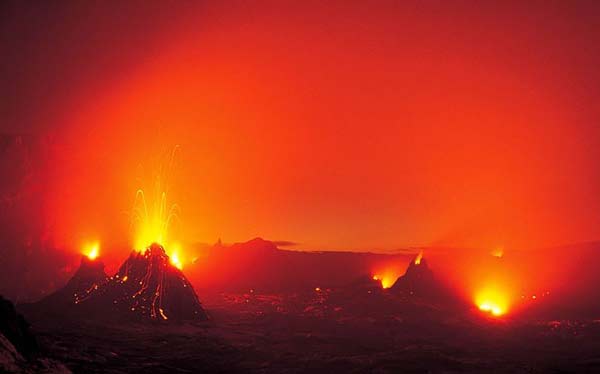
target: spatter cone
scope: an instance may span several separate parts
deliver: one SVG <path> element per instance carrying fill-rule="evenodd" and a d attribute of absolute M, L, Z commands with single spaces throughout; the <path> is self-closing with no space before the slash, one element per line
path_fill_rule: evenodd
<path fill-rule="evenodd" d="M 110 277 L 106 283 L 92 293 L 88 299 L 91 304 L 107 307 L 120 316 L 127 316 L 134 319 L 166 320 L 206 320 L 207 316 L 199 301 L 194 289 L 183 273 L 170 263 L 169 259 L 163 247 L 157 244 L 153 244 L 143 253 L 133 252 L 114 276 Z"/>

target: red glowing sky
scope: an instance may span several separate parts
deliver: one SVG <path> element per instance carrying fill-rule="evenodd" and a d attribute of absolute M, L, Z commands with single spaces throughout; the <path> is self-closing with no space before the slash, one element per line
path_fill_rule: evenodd
<path fill-rule="evenodd" d="M 171 198 L 182 205 L 180 236 L 186 242 L 242 241 L 255 236 L 294 241 L 309 249 L 389 249 L 413 245 L 525 248 L 600 239 L 600 119 L 598 6 L 593 2 L 516 2 L 499 4 L 475 2 L 381 2 L 297 2 L 202 4 L 117 3 L 5 4 L 0 44 L 4 131 L 52 135 L 55 146 L 53 165 L 43 189 L 49 202 L 43 215 L 57 243 L 76 245 L 87 238 L 128 241 L 126 210 L 131 207 L 140 174 L 152 168 L 158 155 L 178 143 L 182 149 Z"/>

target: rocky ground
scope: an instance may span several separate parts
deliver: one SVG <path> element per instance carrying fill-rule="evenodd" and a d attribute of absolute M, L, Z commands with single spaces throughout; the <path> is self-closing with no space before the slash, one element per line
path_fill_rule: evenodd
<path fill-rule="evenodd" d="M 71 372 L 68 368 L 59 361 L 48 358 L 45 351 L 40 347 L 26 320 L 16 310 L 12 302 L 0 296 L 0 373 L 38 374 L 36 373 L 53 374 L 70 374 Z"/>
<path fill-rule="evenodd" d="M 451 311 L 367 290 L 363 298 L 329 290 L 316 290 L 303 294 L 278 295 L 238 294 L 218 294 L 204 299 L 204 305 L 211 318 L 209 322 L 190 324 L 123 324 L 46 320 L 38 315 L 32 324 L 39 343 L 52 359 L 62 362 L 75 373 L 177 373 L 214 372 L 301 373 L 305 372 L 442 373 L 571 373 L 600 372 L 600 321 L 519 321 L 506 318 L 499 320 L 488 318 L 473 310 Z"/>

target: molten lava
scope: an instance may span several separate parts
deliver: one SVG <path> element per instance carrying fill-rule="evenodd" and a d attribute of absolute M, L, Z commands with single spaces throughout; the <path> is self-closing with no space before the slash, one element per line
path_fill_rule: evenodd
<path fill-rule="evenodd" d="M 495 316 L 499 316 L 505 313 L 504 312 L 499 306 L 497 306 L 490 302 L 484 302 L 478 306 L 481 311 L 488 312 Z"/>
<path fill-rule="evenodd" d="M 423 253 L 421 250 L 417 256 L 414 261 L 415 266 L 416 265 L 420 265 L 422 257 L 423 257 Z"/>
<path fill-rule="evenodd" d="M 481 311 L 488 313 L 493 316 L 497 317 L 503 315 L 507 312 L 509 302 L 509 298 L 506 293 L 499 289 L 495 287 L 491 287 L 484 289 L 477 294 L 475 298 L 475 303 Z"/>
<path fill-rule="evenodd" d="M 99 255 L 99 250 L 100 246 L 99 242 L 92 242 L 94 243 L 89 243 L 85 245 L 82 251 L 82 254 L 88 258 L 90 260 L 95 260 Z"/>
<path fill-rule="evenodd" d="M 145 193 L 141 189 L 136 192 L 136 196 L 132 215 L 133 219 L 132 225 L 135 227 L 135 238 L 134 249 L 143 254 L 151 244 L 156 243 L 164 246 L 168 243 L 166 248 L 172 249 L 175 245 L 167 242 L 169 230 L 173 221 L 178 218 L 179 208 L 177 204 L 172 204 L 167 210 L 167 196 L 165 191 L 163 191 L 153 198 L 151 207 L 149 209 Z"/>
<path fill-rule="evenodd" d="M 372 276 L 372 279 L 381 283 L 382 288 L 387 289 L 391 287 L 395 282 L 398 279 L 399 275 L 397 269 L 393 268 L 394 269 L 387 269 L 383 270 Z"/>
<path fill-rule="evenodd" d="M 167 168 L 161 167 L 156 175 L 153 176 L 152 194 L 148 195 L 142 189 L 138 189 L 136 193 L 131 215 L 132 221 L 131 223 L 134 230 L 134 249 L 143 255 L 150 246 L 157 244 L 164 248 L 172 265 L 181 270 L 184 264 L 184 258 L 181 246 L 177 243 L 173 242 L 169 235 L 172 228 L 173 223 L 179 219 L 179 215 L 180 209 L 178 204 L 168 202 L 168 178 L 175 160 L 179 146 L 174 146 L 167 164 Z"/>

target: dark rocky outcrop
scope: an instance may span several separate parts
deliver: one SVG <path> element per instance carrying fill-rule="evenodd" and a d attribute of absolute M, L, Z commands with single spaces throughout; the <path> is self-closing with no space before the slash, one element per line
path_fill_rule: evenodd
<path fill-rule="evenodd" d="M 30 330 L 29 325 L 21 314 L 17 312 L 12 302 L 0 296 L 0 373 L 19 373 L 23 374 L 38 373 L 57 374 L 62 373 L 67 374 L 72 372 L 61 363 L 44 357 L 35 337 Z"/>

